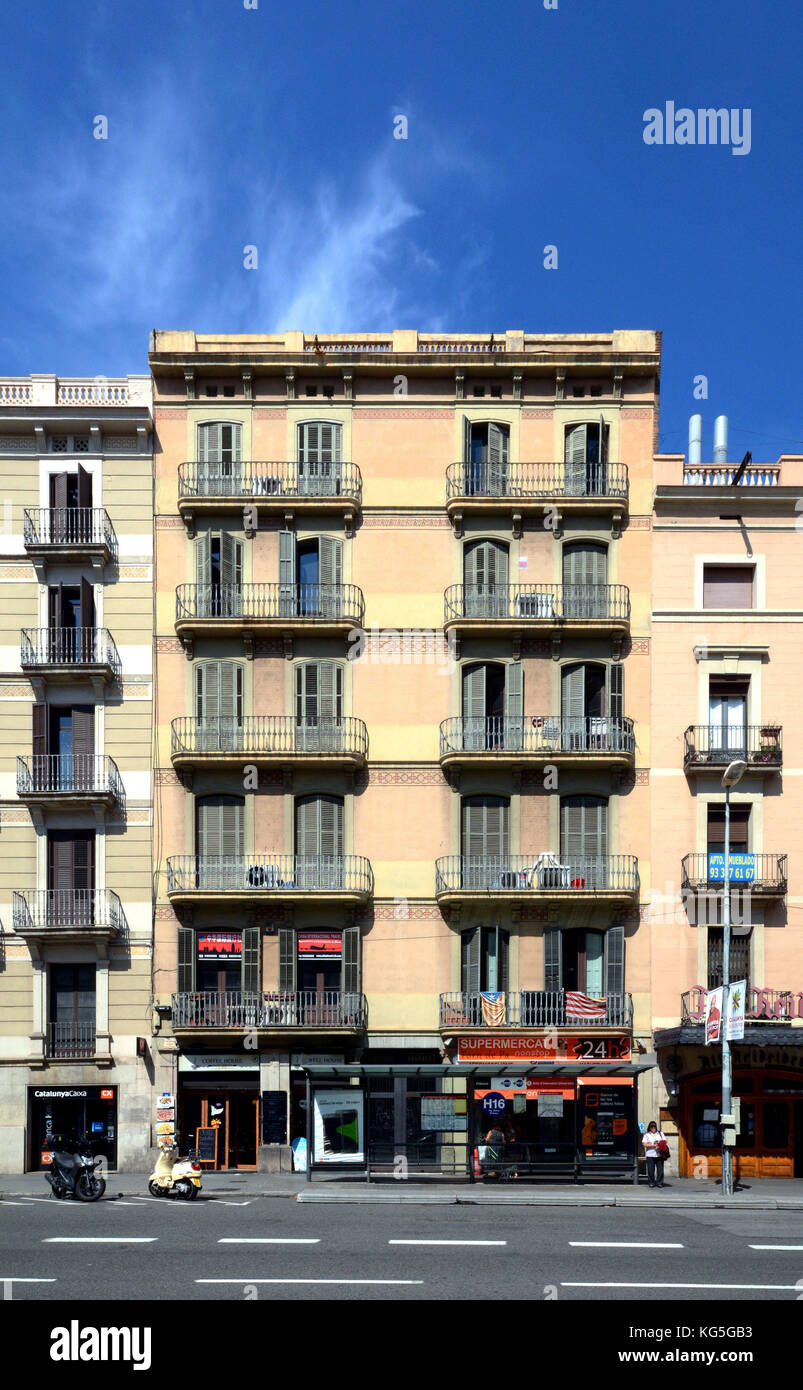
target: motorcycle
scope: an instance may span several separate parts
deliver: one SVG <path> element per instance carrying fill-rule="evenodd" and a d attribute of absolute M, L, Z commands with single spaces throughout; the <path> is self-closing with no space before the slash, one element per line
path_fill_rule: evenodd
<path fill-rule="evenodd" d="M 170 1197 L 195 1200 L 201 1188 L 201 1165 L 191 1157 L 182 1158 L 178 1157 L 178 1149 L 174 1146 L 161 1148 L 154 1169 L 148 1183 L 149 1192 L 155 1197 Z"/>
<path fill-rule="evenodd" d="M 85 1138 L 78 1140 L 67 1140 L 59 1136 L 54 1136 L 51 1147 L 51 1165 L 45 1176 L 51 1187 L 54 1196 L 61 1200 L 74 1198 L 84 1202 L 94 1202 L 102 1197 L 106 1188 L 105 1180 L 94 1171 L 103 1160 L 93 1154 L 91 1142 Z"/>

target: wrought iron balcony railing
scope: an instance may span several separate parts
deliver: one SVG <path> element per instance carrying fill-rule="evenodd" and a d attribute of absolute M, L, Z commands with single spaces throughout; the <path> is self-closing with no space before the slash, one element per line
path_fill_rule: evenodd
<path fill-rule="evenodd" d="M 631 855 L 597 856 L 560 856 L 546 851 L 537 855 L 456 855 L 439 858 L 436 862 L 436 894 L 456 891 L 483 892 L 518 892 L 549 893 L 557 891 L 591 894 L 601 892 L 636 895 L 639 887 L 638 860 Z"/>
<path fill-rule="evenodd" d="M 569 1027 L 632 1028 L 632 995 L 626 994 L 590 999 L 569 991 L 523 990 L 503 994 L 495 1002 L 485 998 L 478 992 L 453 992 L 440 995 L 440 1026 L 490 1027 L 507 1026 L 534 1028 Z"/>
<path fill-rule="evenodd" d="M 486 619 L 552 625 L 575 621 L 607 622 L 625 626 L 630 621 L 630 604 L 629 589 L 623 585 L 569 585 L 540 583 L 520 584 L 459 584 L 451 586 L 445 591 L 445 619 L 446 623 L 459 619 Z"/>
<path fill-rule="evenodd" d="M 167 893 L 193 892 L 326 893 L 343 893 L 369 896 L 373 889 L 372 869 L 368 860 L 359 856 L 320 855 L 304 856 L 220 856 L 208 857 L 186 855 L 167 858 Z"/>
<path fill-rule="evenodd" d="M 106 755 L 74 753 L 70 754 L 37 754 L 17 757 L 17 795 L 22 798 L 45 796 L 54 798 L 79 796 L 99 798 L 122 804 L 124 797 L 122 782 L 116 764 Z"/>
<path fill-rule="evenodd" d="M 121 661 L 115 643 L 106 628 L 81 627 L 77 628 L 57 628 L 23 629 L 21 635 L 21 664 L 23 668 L 52 667 L 65 669 L 90 666 L 107 668 L 114 679 L 119 679 L 122 672 Z"/>
<path fill-rule="evenodd" d="M 246 716 L 239 720 L 234 715 L 203 720 L 189 717 L 174 718 L 171 727 L 171 756 L 235 753 L 247 756 L 272 755 L 341 755 L 365 760 L 368 748 L 367 727 L 363 721 L 349 717 L 298 723 L 293 716 Z"/>
<path fill-rule="evenodd" d="M 781 725 L 765 725 L 721 726 L 723 725 L 693 725 L 686 729 L 684 736 L 684 767 L 724 766 L 736 759 L 746 761 L 749 766 L 776 768 L 782 765 L 782 754 Z"/>
<path fill-rule="evenodd" d="M 729 858 L 729 881 L 732 887 L 758 894 L 783 896 L 787 890 L 787 855 L 765 853 L 757 854 L 731 850 Z M 702 852 L 687 854 L 682 860 L 682 890 L 720 892 L 725 879 L 725 855 L 719 852 Z"/>
<path fill-rule="evenodd" d="M 597 717 L 569 717 L 529 715 L 517 717 L 502 717 L 458 716 L 443 721 L 440 726 L 440 758 L 459 753 L 486 753 L 490 754 L 521 753 L 536 756 L 552 756 L 558 754 L 634 754 L 633 721 L 629 718 Z"/>
<path fill-rule="evenodd" d="M 192 620 L 275 621 L 287 620 L 313 623 L 324 621 L 348 622 L 362 626 L 364 618 L 364 601 L 362 592 L 356 585 L 259 583 L 240 585 L 209 585 L 183 584 L 177 588 L 176 623 Z"/>
<path fill-rule="evenodd" d="M 117 558 L 117 538 L 107 511 L 103 508 L 77 508 L 25 508 L 24 513 L 24 544 L 26 548 L 35 550 L 57 547 L 96 549 L 105 549 L 113 559 Z"/>
<path fill-rule="evenodd" d="M 294 992 L 264 992 L 252 994 L 237 992 L 210 991 L 177 993 L 172 996 L 172 1021 L 174 1029 L 191 1028 L 341 1028 L 364 1029 L 367 1023 L 367 1004 L 364 994 L 343 993 L 339 990 L 302 990 Z"/>
<path fill-rule="evenodd" d="M 628 496 L 628 470 L 624 464 L 589 462 L 573 464 L 554 462 L 484 463 L 458 462 L 448 466 L 446 477 L 447 502 L 456 498 L 510 499 L 520 501 L 554 498 L 568 499 L 577 498 L 626 500 Z"/>
<path fill-rule="evenodd" d="M 359 503 L 362 491 L 362 481 L 359 468 L 354 464 L 345 462 L 243 461 L 226 462 L 185 462 L 178 467 L 178 490 L 180 499 L 230 498 L 247 502 L 267 499 L 298 498 L 342 499 Z"/>
<path fill-rule="evenodd" d="M 47 1025 L 45 1045 L 47 1058 L 88 1058 L 95 1055 L 96 1047 L 96 1023 L 66 1022 L 52 1022 Z"/>
<path fill-rule="evenodd" d="M 14 891 L 12 903 L 12 922 L 15 932 L 44 931 L 52 929 L 89 930 L 104 929 L 115 934 L 123 928 L 124 918 L 121 901 L 116 893 L 107 889 L 49 889 L 45 890 Z"/>
<path fill-rule="evenodd" d="M 748 985 L 746 990 L 745 1009 L 745 1022 L 749 1025 L 791 1023 L 793 1019 L 803 1019 L 803 992 L 759 988 Z M 685 1025 L 703 1024 L 705 1020 L 706 998 L 709 991 L 698 984 L 681 995 L 681 1022 Z"/>

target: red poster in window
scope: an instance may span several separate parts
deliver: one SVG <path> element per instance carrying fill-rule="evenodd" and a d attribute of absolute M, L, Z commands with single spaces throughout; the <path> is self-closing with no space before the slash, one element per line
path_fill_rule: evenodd
<path fill-rule="evenodd" d="M 318 932 L 299 932 L 297 936 L 297 945 L 298 955 L 306 960 L 323 959 L 340 959 L 342 949 L 342 939 L 340 931 L 320 931 Z"/>
<path fill-rule="evenodd" d="M 242 959 L 242 933 L 197 933 L 197 949 L 198 957 L 202 959 Z"/>

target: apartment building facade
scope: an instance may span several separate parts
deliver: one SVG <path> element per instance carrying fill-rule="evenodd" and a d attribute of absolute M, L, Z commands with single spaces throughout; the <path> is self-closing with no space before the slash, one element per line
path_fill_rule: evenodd
<path fill-rule="evenodd" d="M 650 930 L 640 912 L 651 875 L 650 757 L 651 519 L 660 365 L 660 335 L 435 335 L 406 331 L 389 334 L 212 336 L 160 331 L 152 336 L 155 454 L 155 1090 L 175 1097 L 182 1136 L 208 1135 L 217 1167 L 290 1166 L 290 1146 L 307 1134 L 306 1068 L 325 1067 L 347 1096 L 361 1093 L 358 1118 L 329 1126 L 322 1144 L 334 1162 L 369 1150 L 375 1161 L 465 1159 L 470 1134 L 488 1114 L 489 1062 L 523 1073 L 500 1088 L 521 1140 L 547 1165 L 574 1170 L 579 1149 L 591 1168 L 636 1148 L 637 1076 L 642 1073 L 641 1113 L 653 1112 Z M 442 1119 L 455 1095 L 453 1124 Z"/>
<path fill-rule="evenodd" d="M 801 613 L 803 609 L 799 517 L 803 456 L 783 455 L 776 464 L 700 462 L 693 417 L 689 456 L 657 457 L 653 531 L 653 632 L 652 737 L 653 895 L 647 907 L 652 938 L 654 1021 L 664 1127 L 677 1135 L 678 1170 L 684 1176 L 719 1176 L 721 1048 L 704 1043 L 706 999 L 722 982 L 725 804 L 722 775 L 731 761 L 744 761 L 747 769 L 731 793 L 729 870 L 733 925 L 729 977 L 746 985 L 744 1039 L 733 1043 L 734 1092 L 741 1109 L 735 1156 L 737 1176 L 803 1176 L 803 997 L 799 831 L 803 814 L 800 785 L 803 748 L 798 720 Z"/>
<path fill-rule="evenodd" d="M 111 1167 L 136 1168 L 148 1159 L 150 1144 L 151 849 L 152 459 L 151 385 L 149 377 L 67 379 L 44 375 L 0 379 L 0 456 L 4 517 L 0 547 L 2 683 L 0 687 L 0 915 L 2 930 L 0 970 L 0 1170 L 10 1172 L 45 1167 L 53 1135 L 88 1133 Z"/>

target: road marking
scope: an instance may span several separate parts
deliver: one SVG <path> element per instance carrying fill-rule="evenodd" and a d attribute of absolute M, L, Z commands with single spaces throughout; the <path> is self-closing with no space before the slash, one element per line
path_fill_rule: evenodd
<path fill-rule="evenodd" d="M 155 1237 L 130 1237 L 119 1236 L 115 1237 L 58 1237 L 42 1238 L 42 1243 L 154 1243 L 159 1239 Z"/>
<path fill-rule="evenodd" d="M 14 1276 L 0 1276 L 0 1283 L 4 1284 L 11 1283 L 33 1283 L 56 1282 L 56 1278 L 33 1278 Z"/>
<path fill-rule="evenodd" d="M 7 1199 L 2 1199 L 2 1204 L 5 1205 L 26 1206 L 28 1203 L 24 1201 L 15 1201 Z"/>
<path fill-rule="evenodd" d="M 480 1240 L 458 1239 L 390 1239 L 387 1244 L 392 1245 L 433 1246 L 478 1246 L 482 1247 L 493 1246 L 507 1246 L 507 1240 Z"/>
<path fill-rule="evenodd" d="M 229 1201 L 225 1199 L 215 1198 L 213 1197 L 208 1199 L 209 1200 L 230 1206 L 241 1207 L 249 1205 L 253 1199 L 249 1199 L 245 1201 Z"/>
<path fill-rule="evenodd" d="M 561 1287 L 596 1288 L 672 1289 L 729 1290 L 791 1291 L 797 1289 L 799 1285 L 731 1284 L 701 1283 L 629 1282 L 621 1281 L 613 1282 L 561 1281 Z"/>
<path fill-rule="evenodd" d="M 237 1279 L 196 1279 L 194 1283 L 203 1285 L 234 1284 L 238 1285 L 249 1284 L 335 1285 L 386 1285 L 397 1286 L 422 1285 L 424 1280 L 384 1279 L 336 1279 L 314 1278 L 239 1278 Z"/>
<path fill-rule="evenodd" d="M 217 1243 L 244 1244 L 273 1244 L 296 1245 L 308 1245 L 320 1243 L 320 1238 L 287 1238 L 272 1237 L 268 1238 L 219 1238 Z"/>
<path fill-rule="evenodd" d="M 752 1244 L 748 1247 L 755 1250 L 788 1251 L 803 1251 L 803 1245 L 760 1244 Z"/>
<path fill-rule="evenodd" d="M 608 1241 L 570 1241 L 569 1245 L 573 1247 L 592 1248 L 663 1249 L 684 1249 L 683 1243 Z"/>

